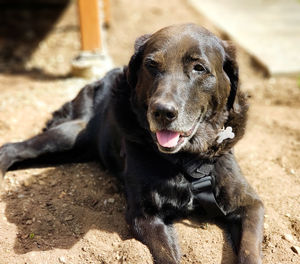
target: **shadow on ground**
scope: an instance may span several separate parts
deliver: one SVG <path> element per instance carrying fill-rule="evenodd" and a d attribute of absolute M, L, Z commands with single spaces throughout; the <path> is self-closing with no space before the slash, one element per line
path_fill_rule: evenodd
<path fill-rule="evenodd" d="M 46 170 L 41 173 L 35 173 L 24 180 L 21 187 L 3 194 L 2 199 L 6 204 L 5 214 L 8 221 L 16 225 L 18 229 L 14 247 L 14 251 L 18 254 L 24 254 L 31 251 L 43 251 L 55 248 L 69 249 L 91 229 L 96 229 L 103 230 L 110 233 L 118 233 L 122 240 L 130 238 L 125 220 L 125 202 L 117 183 L 115 179 L 100 170 L 97 164 L 91 163 L 89 164 L 64 165 L 56 168 L 51 168 Z"/>
<path fill-rule="evenodd" d="M 26 63 L 39 44 L 47 35 L 68 5 L 71 0 L 0 0 L 0 72 L 17 72 L 24 71 Z"/>

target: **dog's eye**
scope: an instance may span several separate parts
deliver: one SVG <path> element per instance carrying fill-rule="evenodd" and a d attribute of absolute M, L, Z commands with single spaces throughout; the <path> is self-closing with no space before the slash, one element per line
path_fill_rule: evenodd
<path fill-rule="evenodd" d="M 152 59 L 148 58 L 147 58 L 144 63 L 144 64 L 151 75 L 155 76 L 162 72 L 161 68 L 161 64 L 158 62 Z"/>
<path fill-rule="evenodd" d="M 201 72 L 205 72 L 206 71 L 205 67 L 200 64 L 195 64 L 193 68 L 193 70 L 200 73 Z"/>
<path fill-rule="evenodd" d="M 146 67 L 152 69 L 157 69 L 159 65 L 159 63 L 151 59 L 146 59 L 145 62 Z"/>

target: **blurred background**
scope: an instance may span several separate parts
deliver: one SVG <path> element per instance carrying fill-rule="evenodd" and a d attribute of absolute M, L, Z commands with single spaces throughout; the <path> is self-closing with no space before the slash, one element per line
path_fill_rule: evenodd
<path fill-rule="evenodd" d="M 247 133 L 235 149 L 238 160 L 246 177 L 263 199 L 266 207 L 264 243 L 263 247 L 264 263 L 300 263 L 300 121 L 300 85 L 299 74 L 300 0 L 214 0 L 210 1 L 190 0 L 151 0 L 147 1 L 135 0 L 0 0 L 0 145 L 6 142 L 22 140 L 38 133 L 53 111 L 66 101 L 72 99 L 82 87 L 111 67 L 126 65 L 132 55 L 134 42 L 138 36 L 155 31 L 170 24 L 192 22 L 205 27 L 223 39 L 233 41 L 237 47 L 238 59 L 240 69 L 241 87 L 248 95 L 250 107 Z M 141 244 L 133 239 L 128 231 L 124 218 L 126 205 L 123 196 L 110 176 L 100 171 L 97 164 L 91 164 L 9 172 L 6 178 L 0 201 L 0 263 L 152 263 L 149 251 Z M 189 221 L 183 221 L 176 224 L 182 251 L 182 263 L 233 263 L 235 258 L 226 235 L 215 224 L 197 225 Z"/>

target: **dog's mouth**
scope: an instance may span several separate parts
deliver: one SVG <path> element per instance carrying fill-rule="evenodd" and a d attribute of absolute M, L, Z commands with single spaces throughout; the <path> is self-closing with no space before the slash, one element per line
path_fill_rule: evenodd
<path fill-rule="evenodd" d="M 156 137 L 159 144 L 161 146 L 165 148 L 172 148 L 176 147 L 182 140 L 182 137 L 180 133 L 166 130 L 164 130 L 156 132 Z"/>
<path fill-rule="evenodd" d="M 156 131 L 155 133 L 157 141 L 157 145 L 158 145 L 160 151 L 167 153 L 175 153 L 179 151 L 182 146 L 186 144 L 189 139 L 193 136 L 198 128 L 200 122 L 196 122 L 192 128 L 189 131 L 185 132 L 174 131 L 168 130 L 164 130 Z"/>

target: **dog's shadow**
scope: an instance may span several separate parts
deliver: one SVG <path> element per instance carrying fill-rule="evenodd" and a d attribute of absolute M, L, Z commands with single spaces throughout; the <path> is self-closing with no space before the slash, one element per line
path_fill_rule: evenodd
<path fill-rule="evenodd" d="M 69 249 L 91 229 L 103 230 L 112 233 L 117 233 L 124 240 L 131 237 L 128 231 L 125 219 L 125 201 L 116 179 L 102 171 L 97 164 L 93 163 L 87 164 L 78 164 L 62 165 L 55 168 L 49 168 L 39 173 L 32 173 L 35 175 L 30 175 L 31 170 L 29 170 L 29 176 L 14 189 L 3 193 L 1 198 L 6 204 L 5 214 L 8 221 L 16 225 L 18 229 L 14 247 L 14 251 L 18 254 L 24 254 L 31 251 L 43 251 L 55 248 Z M 14 172 L 9 172 L 7 177 Z M 22 171 L 17 175 L 22 174 Z"/>
<path fill-rule="evenodd" d="M 14 250 L 16 254 L 23 254 L 33 251 L 45 251 L 57 248 L 64 249 L 69 249 L 81 239 L 90 230 L 95 229 L 110 233 L 118 234 L 121 240 L 131 239 L 132 238 L 125 220 L 126 203 L 123 193 L 122 186 L 117 179 L 107 173 L 103 172 L 97 163 L 87 163 L 83 164 L 69 164 L 43 170 L 28 170 L 18 172 L 17 178 L 21 178 L 19 183 L 14 189 L 3 193 L 1 198 L 6 204 L 5 214 L 8 221 L 16 225 L 17 229 L 17 233 L 14 246 Z M 224 244 L 222 252 L 222 264 L 234 263 L 235 257 L 230 244 L 227 240 Z M 203 221 L 197 221 L 192 219 L 192 228 L 199 228 L 203 225 Z M 9 172 L 7 176 L 9 178 L 13 172 Z M 28 173 L 27 177 L 22 177 L 25 173 Z"/>

